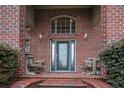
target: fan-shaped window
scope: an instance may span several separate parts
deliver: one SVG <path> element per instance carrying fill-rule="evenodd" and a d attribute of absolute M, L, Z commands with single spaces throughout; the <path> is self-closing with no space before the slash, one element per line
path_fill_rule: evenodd
<path fill-rule="evenodd" d="M 51 21 L 51 33 L 54 34 L 66 34 L 71 33 L 69 34 L 75 33 L 75 25 L 76 23 L 74 18 L 69 16 L 56 16 L 58 17 L 54 17 Z"/>

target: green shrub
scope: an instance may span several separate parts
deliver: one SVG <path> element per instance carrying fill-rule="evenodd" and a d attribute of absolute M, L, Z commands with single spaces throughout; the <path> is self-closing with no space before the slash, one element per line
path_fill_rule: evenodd
<path fill-rule="evenodd" d="M 108 71 L 107 76 L 107 77 L 106 81 L 112 85 L 114 87 L 124 87 L 124 40 L 121 40 L 119 41 L 111 46 L 111 47 L 107 49 L 103 52 L 100 54 L 100 59 L 105 65 L 106 66 Z"/>
<path fill-rule="evenodd" d="M 8 44 L 2 43 L 0 43 L 0 85 L 3 85 L 9 83 L 10 79 L 14 74 L 16 70 L 16 69 L 18 66 L 18 61 L 17 63 L 18 59 L 18 53 L 17 49 L 15 49 L 11 48 Z"/>

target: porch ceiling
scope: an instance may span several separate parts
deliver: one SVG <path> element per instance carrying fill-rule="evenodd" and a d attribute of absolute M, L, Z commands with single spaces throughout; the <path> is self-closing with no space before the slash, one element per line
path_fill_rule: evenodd
<path fill-rule="evenodd" d="M 100 15 L 100 6 L 96 5 L 30 5 L 25 7 L 27 8 L 26 12 L 27 10 L 26 15 L 26 28 L 30 28 L 34 29 L 35 27 L 35 23 L 34 25 L 35 21 L 34 18 L 35 20 L 34 10 L 37 9 L 65 9 L 80 8 L 89 8 L 93 10 L 93 19 L 92 17 L 93 22 L 93 26 L 95 26 L 98 22 L 100 18 L 99 19 Z"/>
<path fill-rule="evenodd" d="M 94 6 L 90 5 L 36 5 L 38 6 L 33 6 L 34 9 L 55 9 L 58 8 L 56 9 L 62 8 L 66 9 L 67 8 L 92 8 Z"/>

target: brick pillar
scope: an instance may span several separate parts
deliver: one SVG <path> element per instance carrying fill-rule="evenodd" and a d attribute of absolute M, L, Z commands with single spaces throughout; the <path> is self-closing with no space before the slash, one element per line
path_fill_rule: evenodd
<path fill-rule="evenodd" d="M 19 61 L 21 65 L 20 69 L 19 70 L 20 75 L 22 75 L 24 72 L 24 64 L 23 49 L 23 33 L 25 29 L 24 26 L 25 28 L 24 24 L 25 26 L 25 9 L 24 7 L 26 6 L 10 5 L 0 5 L 0 42 L 6 42 L 10 44 L 13 48 L 17 48 L 20 52 L 20 56 Z"/>
<path fill-rule="evenodd" d="M 107 38 L 107 34 L 106 21 L 106 7 L 107 6 L 103 5 L 101 7 L 101 18 L 100 16 L 101 22 L 100 20 L 101 26 L 101 31 L 102 35 L 103 47 L 103 51 L 106 45 Z"/>
<path fill-rule="evenodd" d="M 117 41 L 124 38 L 124 6 L 122 5 L 106 5 L 108 6 L 102 5 L 101 8 L 101 28 L 102 36 L 104 43 L 104 48 L 106 48 L 109 44 L 110 46 L 112 42 Z M 105 75 L 106 73 L 106 69 L 104 68 L 102 68 L 102 75 Z"/>
<path fill-rule="evenodd" d="M 102 7 L 101 5 L 101 21 L 102 19 L 101 25 L 101 29 L 103 33 L 103 35 L 105 42 L 110 43 L 114 41 L 117 41 L 123 38 L 124 38 L 124 6 L 122 5 L 106 5 L 108 6 L 103 5 Z"/>
<path fill-rule="evenodd" d="M 21 62 L 20 66 L 21 64 L 19 72 L 22 77 L 25 73 L 25 59 L 24 46 L 24 40 L 25 32 L 24 34 L 25 30 L 26 16 L 26 6 L 20 6 L 20 55 L 21 53 L 20 58 L 20 62 Z"/>
<path fill-rule="evenodd" d="M 9 43 L 12 47 L 20 49 L 18 48 L 20 48 L 19 45 L 19 32 L 20 34 L 19 29 L 19 19 L 20 21 L 19 16 L 20 7 L 18 6 L 14 6 L 8 5 L 10 6 L 5 5 L 1 5 L 3 6 L 0 6 L 0 37 L 1 37 L 0 39 L 1 41 Z"/>
<path fill-rule="evenodd" d="M 106 47 L 107 37 L 107 21 L 106 14 L 107 16 L 106 11 L 106 7 L 107 6 L 103 5 L 101 7 L 101 19 L 100 17 L 101 21 L 101 31 L 102 35 L 103 47 L 103 52 Z M 101 75 L 104 76 L 106 75 L 106 71 L 105 73 L 106 69 L 106 68 L 102 66 L 101 71 Z"/>
<path fill-rule="evenodd" d="M 117 41 L 123 38 L 124 38 L 124 6 L 122 5 L 108 5 L 110 6 L 106 6 L 106 22 L 107 36 L 107 42 L 110 43 L 114 41 Z"/>

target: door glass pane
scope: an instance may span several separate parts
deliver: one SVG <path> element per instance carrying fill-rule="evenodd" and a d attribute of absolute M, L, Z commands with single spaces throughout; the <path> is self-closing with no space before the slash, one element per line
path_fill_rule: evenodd
<path fill-rule="evenodd" d="M 60 70 L 68 70 L 68 43 L 58 43 L 58 62 L 57 66 L 58 64 L 57 69 Z"/>

